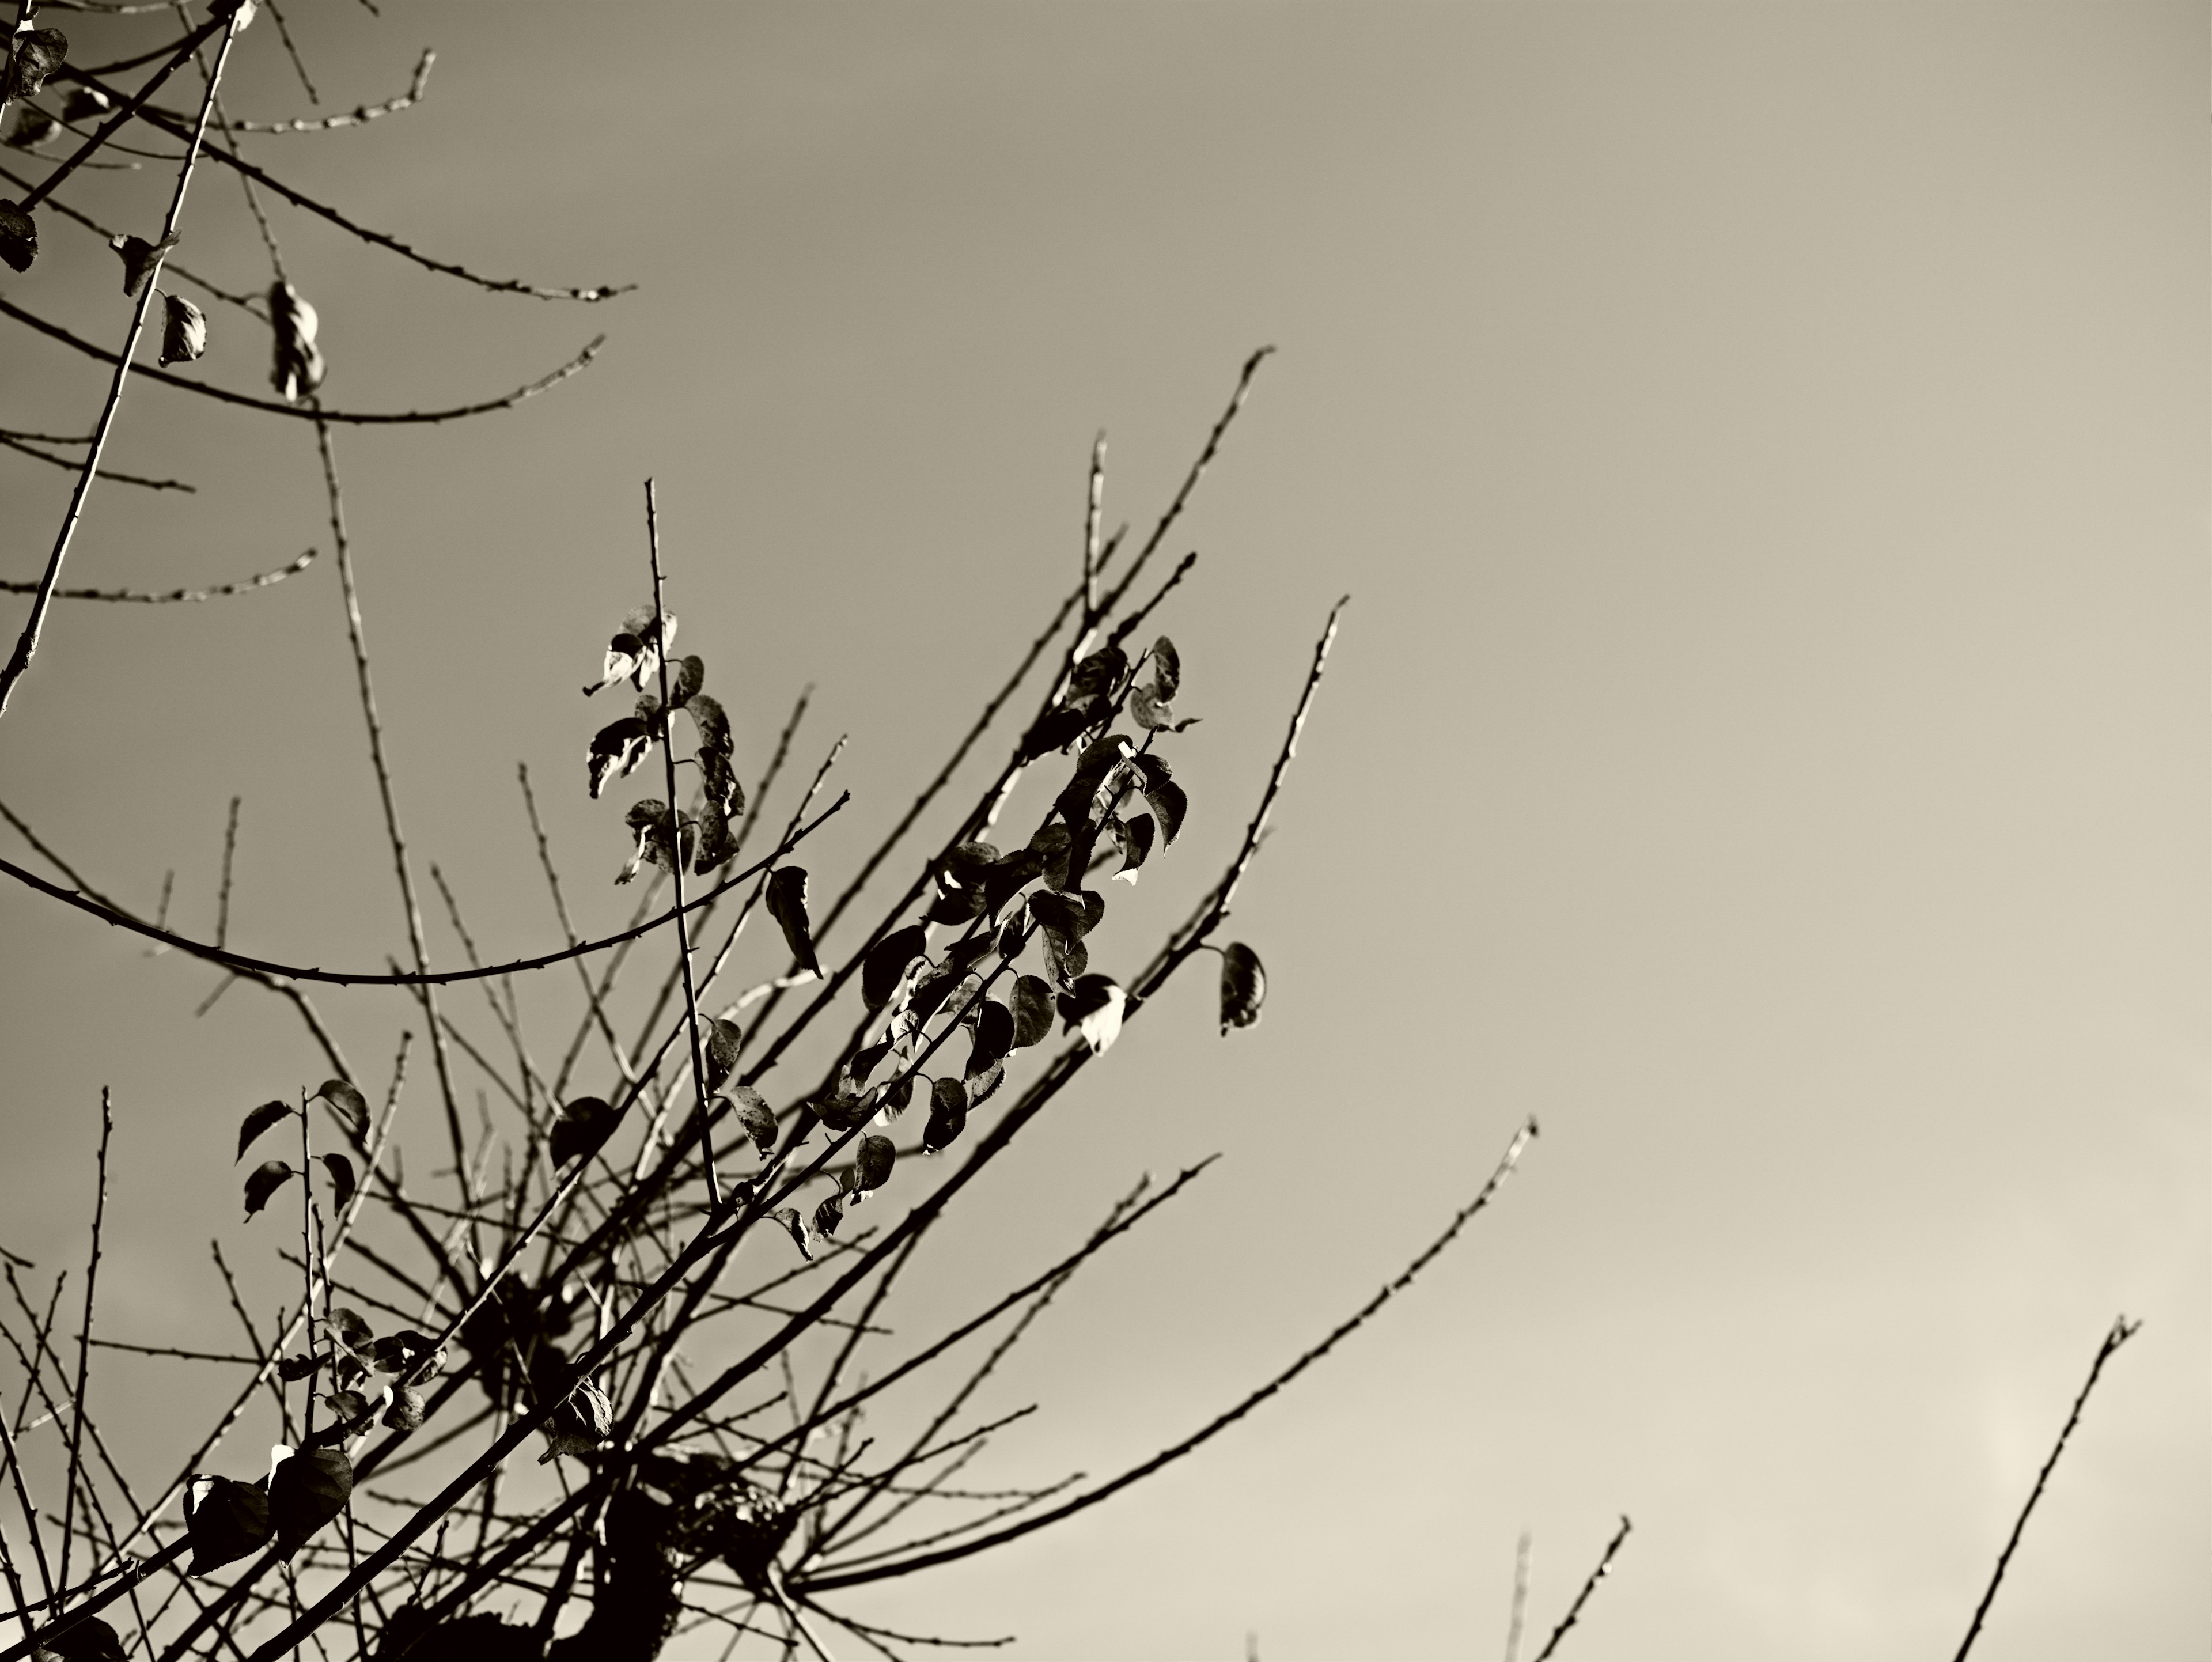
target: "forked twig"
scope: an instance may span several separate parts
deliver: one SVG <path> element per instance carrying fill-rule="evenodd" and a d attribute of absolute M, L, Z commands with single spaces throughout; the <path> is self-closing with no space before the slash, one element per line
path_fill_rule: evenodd
<path fill-rule="evenodd" d="M 2041 1496 L 2107 1361 L 2142 1325 L 2140 1319 L 2130 1323 L 2124 1314 L 2118 1317 L 2101 1341 L 2087 1376 L 1997 1559 L 1990 1581 L 1975 1610 L 1968 1629 L 1954 1660 L 1964 1662 L 1979 1634 L 2029 1517 Z"/>

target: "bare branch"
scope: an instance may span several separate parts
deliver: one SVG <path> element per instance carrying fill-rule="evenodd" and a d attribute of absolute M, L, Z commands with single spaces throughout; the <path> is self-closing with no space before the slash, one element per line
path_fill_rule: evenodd
<path fill-rule="evenodd" d="M 1577 1624 L 1583 1609 L 1600 1582 L 1608 1574 L 1613 1558 L 1631 1531 L 1632 1525 L 1629 1518 L 1624 1513 L 1618 1530 L 1607 1545 L 1598 1564 L 1582 1587 L 1564 1618 L 1553 1633 L 1534 1662 L 1548 1662 L 1568 1631 Z"/>
<path fill-rule="evenodd" d="M 150 604 L 185 602 L 194 603 L 247 593 L 270 586 L 306 569 L 317 557 L 317 551 L 311 548 L 287 565 L 236 581 L 203 588 L 182 588 L 161 592 L 120 589 L 56 589 L 54 599 Z M 0 591 L 32 594 L 37 589 L 34 584 L 0 581 Z"/>

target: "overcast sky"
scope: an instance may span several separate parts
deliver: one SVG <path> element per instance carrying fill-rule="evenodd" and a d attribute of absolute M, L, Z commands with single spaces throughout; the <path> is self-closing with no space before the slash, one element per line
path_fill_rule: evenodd
<path fill-rule="evenodd" d="M 334 405 L 448 404 L 530 380 L 605 331 L 602 359 L 556 392 L 478 423 L 338 436 L 380 694 L 418 857 L 438 861 L 501 955 L 556 937 L 513 782 L 526 759 L 587 933 L 618 925 L 623 833 L 582 789 L 576 690 L 610 626 L 644 594 L 640 480 L 659 479 L 671 598 L 756 770 L 804 685 L 803 757 L 849 731 L 854 805 L 811 858 L 818 893 L 930 774 L 1075 574 L 1094 432 L 1109 436 L 1108 519 L 1144 526 L 1164 502 L 1255 347 L 1279 347 L 1170 551 L 1202 557 L 1165 618 L 1185 665 L 1191 830 L 1092 941 L 1094 962 L 1133 973 L 1234 848 L 1339 594 L 1344 630 L 1276 822 L 1228 930 L 1265 958 L 1273 990 L 1261 1026 L 1223 1040 L 1204 974 L 1176 986 L 1055 1106 L 949 1231 L 908 1318 L 921 1330 L 1066 1248 L 1139 1173 L 1217 1152 L 1198 1192 L 1101 1263 L 1041 1324 L 990 1403 L 1043 1409 L 994 1446 L 1001 1477 L 1107 1474 L 1195 1427 L 1296 1355 L 1403 1265 L 1476 1189 L 1524 1116 L 1543 1131 L 1493 1212 L 1346 1350 L 1197 1458 L 1069 1525 L 856 1605 L 894 1628 L 1020 1635 L 1003 1655 L 1269 1661 L 1502 1653 L 1516 1537 L 1534 1540 L 1530 1624 L 1547 1634 L 1624 1512 L 1636 1526 L 1563 1655 L 1638 1662 L 1948 1655 L 2097 1344 L 2118 1312 L 2146 1321 L 2113 1362 L 2021 1548 L 1978 1654 L 1990 1662 L 2202 1658 L 2212 1644 L 2206 295 L 2212 289 L 2205 5 L 347 5 L 288 8 L 327 101 L 388 97 L 438 51 L 423 103 L 364 132 L 263 141 L 252 153 L 377 227 L 497 277 L 637 284 L 597 306 L 488 295 L 281 216 L 295 278 L 320 314 Z M 230 941 L 280 960 L 372 962 L 404 947 L 329 560 L 263 594 L 195 608 L 65 606 L 1 724 L 0 796 L 118 896 L 210 934 L 226 803 L 245 797 Z M 103 1330 L 154 1342 L 202 1331 L 222 1309 L 208 1237 L 252 1243 L 236 1212 L 230 1129 L 244 1105 L 320 1076 L 283 1008 L 249 987 L 192 1019 L 217 978 L 12 887 L 0 894 L 1 1244 L 46 1266 L 81 1252 L 98 1091 L 112 1086 L 121 1128 Z M 204 583 L 328 548 L 311 433 L 155 388 L 133 394 L 116 466 L 198 483 L 197 496 L 97 492 L 70 580 L 99 586 Z M 81 429 L 99 375 L 19 329 L 0 335 L 0 425 Z M 251 288 L 266 278 L 233 180 L 204 176 L 179 258 Z M 0 454 L 9 579 L 34 575 L 67 479 Z M 43 314 L 111 334 L 119 301 L 45 260 L 6 293 Z M 307 113 L 271 30 L 241 41 L 235 115 Z M 380 1070 L 406 1011 L 386 994 L 323 1000 L 365 1070 Z M 173 1397 L 109 1409 L 148 1469 L 175 1459 L 187 1420 Z M 234 313 L 197 373 L 258 391 L 265 344 Z M 158 215 L 151 176 L 114 174 L 80 198 L 118 218 Z M 432 1098 L 416 1088 L 422 1167 L 433 1163 Z"/>

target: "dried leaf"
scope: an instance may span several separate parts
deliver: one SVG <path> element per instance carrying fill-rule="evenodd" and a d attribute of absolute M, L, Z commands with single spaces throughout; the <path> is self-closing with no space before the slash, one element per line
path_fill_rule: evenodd
<path fill-rule="evenodd" d="M 1013 1029 L 1009 1049 L 1027 1049 L 1042 1041 L 1049 1034 L 1054 1011 L 1054 995 L 1049 983 L 1042 977 L 1025 974 L 1018 978 L 1012 989 L 1011 1011 L 1013 1020 Z"/>
<path fill-rule="evenodd" d="M 926 953 L 927 933 L 921 925 L 911 925 L 891 932 L 870 950 L 863 964 L 861 981 L 863 1001 L 869 1009 L 879 1009 L 890 1002 L 908 966 Z"/>
<path fill-rule="evenodd" d="M 808 1245 L 805 1225 L 796 1208 L 786 1207 L 775 1210 L 770 1215 L 774 1221 L 783 1226 L 791 1235 L 802 1257 L 811 1262 L 812 1255 Z"/>
<path fill-rule="evenodd" d="M 873 1134 L 863 1136 L 855 1148 L 852 1169 L 852 1187 L 855 1191 L 865 1192 L 881 1188 L 890 1179 L 896 1160 L 896 1148 L 890 1138 Z"/>
<path fill-rule="evenodd" d="M 419 1428 L 424 1421 L 426 1400 L 423 1393 L 410 1385 L 394 1385 L 380 1422 L 387 1428 L 404 1433 Z"/>
<path fill-rule="evenodd" d="M 295 402 L 316 392 L 324 380 L 326 367 L 316 344 L 318 320 L 314 309 L 290 283 L 280 279 L 270 289 L 269 301 L 275 338 L 275 359 L 271 383 L 287 402 Z"/>
<path fill-rule="evenodd" d="M 155 245 L 135 235 L 118 234 L 110 239 L 110 247 L 115 251 L 123 265 L 123 291 L 127 297 L 137 299 L 161 259 L 179 243 L 179 235 L 172 232 Z M 197 351 L 184 356 L 198 357 Z"/>
<path fill-rule="evenodd" d="M 669 704 L 672 709 L 683 707 L 690 698 L 699 692 L 703 685 L 704 667 L 702 659 L 694 655 L 674 661 L 672 667 L 676 673 L 669 695 Z"/>
<path fill-rule="evenodd" d="M 1103 975 L 1085 975 L 1076 983 L 1073 990 L 1060 996 L 1057 1006 L 1065 1023 L 1064 1031 L 1079 1030 L 1093 1055 L 1104 1052 L 1118 1036 L 1126 1003 L 1126 990 Z"/>
<path fill-rule="evenodd" d="M 164 293 L 164 328 L 158 362 L 161 365 L 197 360 L 207 350 L 208 328 L 204 314 L 191 301 L 176 295 Z"/>
<path fill-rule="evenodd" d="M 732 1087 L 726 1096 L 718 1099 L 722 1106 L 732 1109 L 743 1130 L 763 1159 L 773 1152 L 777 1129 L 777 1117 L 763 1096 L 753 1087 L 740 1086 Z"/>
<path fill-rule="evenodd" d="M 1123 859 L 1122 870 L 1115 874 L 1115 880 L 1126 880 L 1133 886 L 1153 845 L 1158 824 L 1150 813 L 1141 813 L 1126 821 L 1117 819 L 1109 823 Z"/>
<path fill-rule="evenodd" d="M 0 260 L 19 273 L 27 271 L 38 254 L 38 238 L 35 220 L 14 200 L 0 199 Z"/>
<path fill-rule="evenodd" d="M 3 76 L 0 76 L 0 102 L 37 97 L 47 76 L 63 65 L 69 51 L 69 40 L 59 29 L 40 28 L 15 33 Z"/>
<path fill-rule="evenodd" d="M 1128 668 L 1127 654 L 1120 648 L 1110 644 L 1081 660 L 1073 670 L 1065 703 L 1073 705 L 1110 694 Z"/>
<path fill-rule="evenodd" d="M 264 1484 L 246 1484 L 221 1476 L 194 1476 L 185 1490 L 188 1533 L 193 1553 L 189 1573 L 198 1577 L 260 1549 L 270 1536 L 270 1500 Z"/>
<path fill-rule="evenodd" d="M 349 1205 L 356 1190 L 356 1174 L 350 1160 L 342 1154 L 330 1153 L 319 1157 L 326 1167 L 334 1190 L 334 1211 L 342 1212 Z"/>
<path fill-rule="evenodd" d="M 813 1227 L 817 1235 L 827 1238 L 834 1236 L 843 1218 L 843 1201 L 841 1196 L 834 1194 L 824 1198 L 817 1206 L 813 1215 Z"/>
<path fill-rule="evenodd" d="M 933 1087 L 932 1108 L 924 1135 L 923 1147 L 926 1153 L 939 1153 L 956 1141 L 964 1129 L 969 1105 L 968 1094 L 963 1081 L 947 1076 L 938 1079 Z"/>
<path fill-rule="evenodd" d="M 1155 642 L 1151 651 L 1154 667 L 1153 684 L 1158 699 L 1164 703 L 1171 701 L 1177 696 L 1180 687 L 1180 659 L 1176 648 L 1170 637 L 1162 635 Z"/>
<path fill-rule="evenodd" d="M 431 1379 L 442 1370 L 447 1356 L 443 1348 L 434 1352 L 430 1337 L 410 1328 L 374 1339 L 363 1352 L 368 1362 L 377 1372 L 417 1380 Z"/>
<path fill-rule="evenodd" d="M 1220 983 L 1220 1031 L 1224 1037 L 1233 1028 L 1249 1027 L 1259 1021 L 1266 993 L 1266 975 L 1257 954 L 1247 945 L 1235 941 L 1223 950 Z"/>
<path fill-rule="evenodd" d="M 238 1152 L 234 1159 L 241 1159 L 246 1149 L 258 1137 L 293 1111 L 288 1105 L 280 1100 L 272 1100 L 252 1110 L 241 1123 L 238 1141 Z"/>
<path fill-rule="evenodd" d="M 588 1160 L 603 1148 L 623 1117 L 622 1111 L 598 1096 L 586 1096 L 571 1101 L 561 1111 L 550 1130 L 550 1159 L 556 1169 L 577 1158 Z"/>
<path fill-rule="evenodd" d="M 326 1080 L 309 1100 L 324 1100 L 356 1136 L 365 1135 L 368 1123 L 368 1111 L 365 1099 L 355 1087 L 342 1080 Z"/>
<path fill-rule="evenodd" d="M 293 1169 L 283 1161 L 272 1160 L 262 1165 L 246 1177 L 244 1186 L 246 1214 L 249 1218 L 265 1206 L 270 1199 L 294 1173 Z"/>
<path fill-rule="evenodd" d="M 270 1481 L 269 1512 L 280 1549 L 287 1558 L 295 1554 L 319 1531 L 344 1510 L 353 1487 L 352 1463 L 342 1450 L 332 1448 L 303 1449 L 278 1464 Z"/>
<path fill-rule="evenodd" d="M 811 940 L 807 904 L 808 874 L 803 868 L 789 866 L 779 868 L 770 877 L 765 899 L 770 916 L 780 924 L 796 965 L 818 979 L 823 976 Z"/>
<path fill-rule="evenodd" d="M 613 1424 L 612 1405 L 605 1390 L 590 1376 L 580 1379 L 542 1428 L 548 1446 L 538 1463 L 544 1465 L 559 1455 L 579 1456 L 596 1452 L 604 1446 Z"/>
<path fill-rule="evenodd" d="M 589 794 L 597 801 L 611 772 L 617 777 L 627 776 L 650 751 L 653 737 L 644 721 L 633 715 L 610 723 L 593 736 L 587 756 Z"/>
<path fill-rule="evenodd" d="M 278 1362 L 277 1372 L 279 1379 L 289 1382 L 295 1382 L 311 1378 L 320 1367 L 323 1358 L 319 1353 L 311 1351 L 297 1356 L 283 1358 Z"/>

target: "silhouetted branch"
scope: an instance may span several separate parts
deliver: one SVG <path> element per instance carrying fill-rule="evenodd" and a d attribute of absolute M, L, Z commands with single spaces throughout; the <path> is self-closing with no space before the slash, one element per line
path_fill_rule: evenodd
<path fill-rule="evenodd" d="M 18 435 L 0 431 L 0 446 L 33 458 L 64 471 L 75 472 L 82 468 L 81 461 L 51 454 Z M 155 490 L 168 490 L 196 494 L 197 487 L 187 483 L 171 479 L 155 479 L 103 467 L 96 470 L 97 476 L 117 483 Z M 0 586 L 14 592 L 35 593 L 37 585 L 10 582 Z"/>
<path fill-rule="evenodd" d="M 234 121 L 229 124 L 232 131 L 272 134 L 297 134 L 331 131 L 364 124 L 381 117 L 405 110 L 422 99 L 436 53 L 426 49 L 418 63 L 408 92 L 378 104 L 361 106 L 350 112 L 321 118 L 272 122 Z"/>
<path fill-rule="evenodd" d="M 197 589 L 182 588 L 161 592 L 130 590 L 56 589 L 54 599 L 137 603 L 198 602 L 241 594 L 269 587 L 303 570 L 317 558 L 317 551 L 311 549 L 284 566 L 228 584 Z M 0 592 L 35 593 L 36 584 L 0 581 Z"/>
<path fill-rule="evenodd" d="M 1998 1558 L 1990 1580 L 1975 1611 L 1966 1635 L 1955 1656 L 1954 1662 L 1964 1662 L 1978 1637 L 2025 1526 L 2073 1432 L 2106 1363 L 2117 1350 L 2141 1328 L 2141 1320 L 2130 1323 L 2124 1314 L 2117 1318 L 2101 1342 L 2086 1379 Z"/>
<path fill-rule="evenodd" d="M 1534 1662 L 1548 1662 L 1567 1632 L 1577 1624 L 1583 1609 L 1600 1582 L 1608 1574 L 1613 1558 L 1631 1531 L 1632 1524 L 1624 1513 L 1618 1531 L 1608 1543 L 1599 1562 L 1579 1592 L 1563 1620 L 1554 1630 Z"/>

